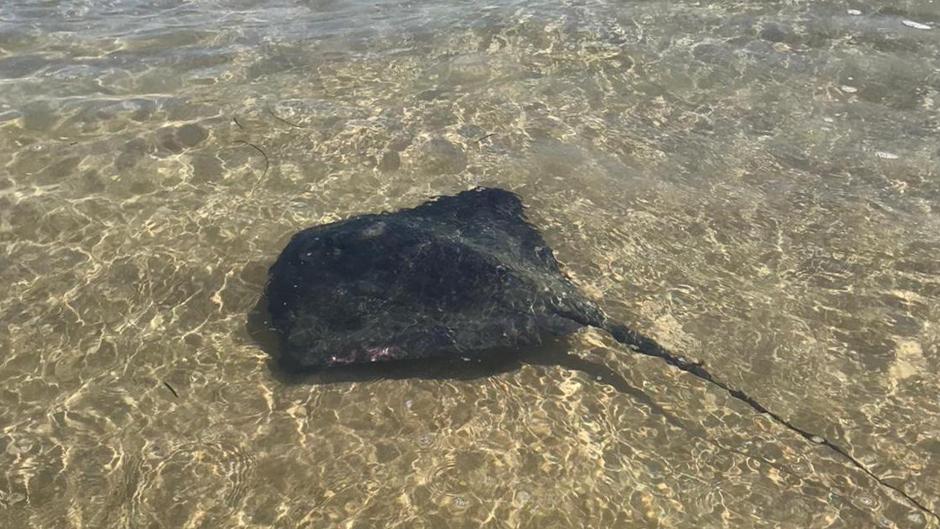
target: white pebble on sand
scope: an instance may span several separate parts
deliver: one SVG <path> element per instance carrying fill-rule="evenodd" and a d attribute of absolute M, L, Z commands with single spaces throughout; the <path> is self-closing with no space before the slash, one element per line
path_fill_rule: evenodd
<path fill-rule="evenodd" d="M 914 29 L 923 30 L 929 30 L 933 28 L 928 25 L 914 21 L 910 20 L 902 20 L 902 24 L 906 26 Z"/>

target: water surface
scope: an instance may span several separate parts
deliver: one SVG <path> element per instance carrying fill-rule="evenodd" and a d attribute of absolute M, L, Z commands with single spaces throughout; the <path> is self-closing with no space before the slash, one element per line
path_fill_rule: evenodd
<path fill-rule="evenodd" d="M 566 351 L 612 370 L 632 391 L 621 391 L 583 371 L 530 363 L 489 376 L 297 381 L 281 377 L 245 327 L 270 265 L 293 231 L 357 214 L 413 206 L 431 197 L 485 184 L 516 190 L 574 281 L 610 313 L 738 386 L 793 423 L 840 446 L 878 477 L 935 513 L 940 511 L 940 103 L 940 2 L 685 1 L 669 2 L 502 0 L 491 2 L 318 0 L 5 1 L 0 6 L 0 382 L 0 526 L 47 528 L 384 527 L 417 528 L 734 527 L 798 528 L 939 527 L 940 521 L 823 445 L 816 445 L 715 389 L 654 359 L 632 355 L 599 331 L 584 331 L 563 344 Z"/>

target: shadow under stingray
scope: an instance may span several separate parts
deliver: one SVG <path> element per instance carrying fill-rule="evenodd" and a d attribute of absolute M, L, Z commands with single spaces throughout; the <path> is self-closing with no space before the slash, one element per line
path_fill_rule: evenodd
<path fill-rule="evenodd" d="M 432 358 L 390 361 L 315 368 L 304 368 L 291 361 L 280 349 L 281 338 L 271 322 L 266 295 L 261 297 L 247 316 L 246 331 L 251 338 L 269 357 L 267 365 L 275 380 L 287 384 L 307 384 L 314 385 L 383 380 L 423 379 L 436 380 L 476 380 L 514 371 L 525 365 L 564 369 L 581 372 L 597 383 L 606 384 L 621 393 L 628 395 L 673 425 L 685 429 L 689 427 L 656 403 L 649 395 L 631 384 L 620 374 L 606 365 L 571 354 L 568 340 L 564 338 L 548 340 L 537 346 L 517 349 L 502 348 L 489 350 L 470 361 L 448 358 Z"/>

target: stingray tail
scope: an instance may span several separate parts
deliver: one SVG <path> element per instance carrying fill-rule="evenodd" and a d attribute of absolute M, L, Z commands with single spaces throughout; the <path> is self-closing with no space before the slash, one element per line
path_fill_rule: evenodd
<path fill-rule="evenodd" d="M 691 361 L 681 356 L 674 355 L 653 340 L 622 325 L 616 324 L 603 326 L 617 341 L 642 354 L 659 358 L 669 364 L 721 388 L 734 397 L 744 402 L 760 413 L 765 413 L 782 422 L 805 437 L 818 440 L 819 436 L 795 428 L 744 392 L 728 385 L 715 377 L 700 363 Z"/>
<path fill-rule="evenodd" d="M 855 458 L 845 449 L 819 435 L 802 429 L 783 417 L 769 410 L 755 399 L 740 389 L 735 388 L 716 378 L 700 363 L 690 361 L 683 357 L 672 354 L 652 339 L 634 331 L 623 325 L 609 322 L 604 322 L 598 326 L 608 331 L 615 340 L 642 354 L 659 358 L 673 366 L 721 388 L 735 398 L 746 404 L 759 413 L 765 414 L 781 425 L 814 443 L 824 445 L 838 453 L 853 465 L 884 486 L 901 495 L 912 504 L 939 521 L 940 516 L 925 505 L 898 487 L 884 480 Z"/>

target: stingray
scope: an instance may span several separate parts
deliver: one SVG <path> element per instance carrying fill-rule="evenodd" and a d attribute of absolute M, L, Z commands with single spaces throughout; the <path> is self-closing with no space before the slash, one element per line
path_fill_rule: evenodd
<path fill-rule="evenodd" d="M 477 359 L 489 352 L 536 345 L 548 338 L 567 335 L 584 326 L 595 326 L 629 337 L 627 329 L 613 325 L 598 307 L 582 295 L 561 270 L 554 254 L 537 230 L 526 221 L 519 196 L 501 189 L 479 188 L 452 196 L 442 197 L 415 208 L 392 213 L 371 214 L 304 230 L 294 236 L 271 269 L 267 297 L 272 321 L 283 338 L 282 351 L 286 359 L 303 368 L 437 357 Z"/>
<path fill-rule="evenodd" d="M 354 365 L 439 359 L 479 360 L 564 337 L 588 325 L 608 332 L 614 339 L 634 351 L 660 359 L 713 385 L 814 443 L 830 447 L 867 474 L 929 513 L 924 505 L 870 471 L 843 448 L 796 425 L 768 409 L 746 393 L 714 377 L 704 366 L 673 354 L 653 340 L 612 319 L 594 302 L 586 298 L 562 271 L 553 252 L 536 228 L 527 221 L 521 199 L 510 191 L 494 188 L 477 188 L 451 196 L 442 196 L 411 209 L 360 216 L 303 230 L 293 237 L 270 269 L 265 296 L 271 323 L 279 336 L 281 362 L 290 369 L 305 370 Z"/>

